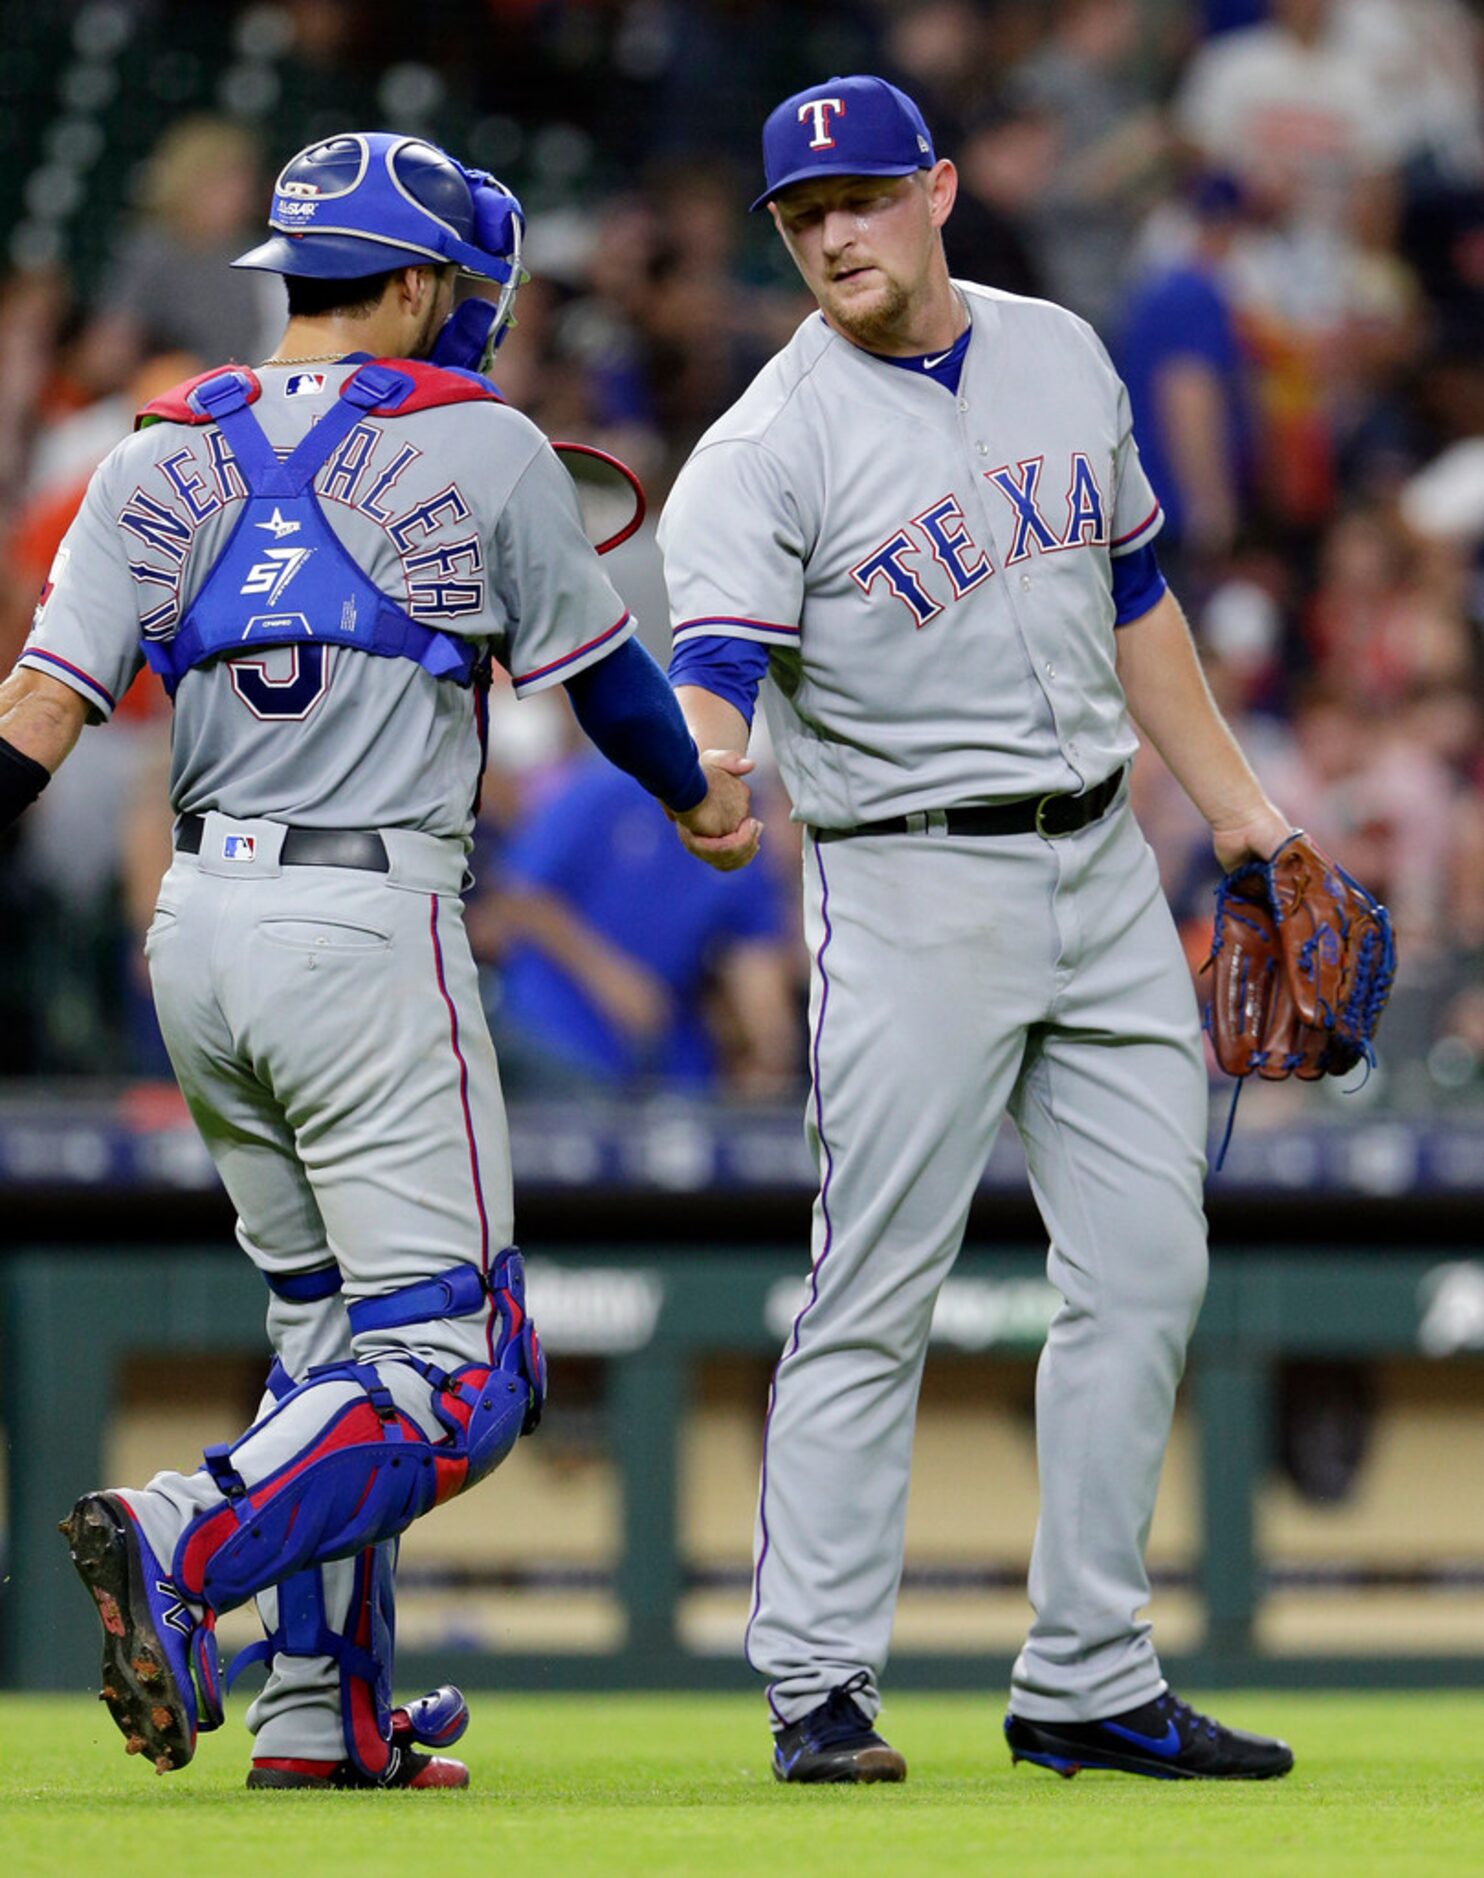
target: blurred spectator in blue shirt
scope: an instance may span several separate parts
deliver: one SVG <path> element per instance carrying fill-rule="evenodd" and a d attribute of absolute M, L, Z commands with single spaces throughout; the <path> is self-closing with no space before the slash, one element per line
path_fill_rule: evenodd
<path fill-rule="evenodd" d="M 494 1033 L 508 1084 L 525 1093 L 639 1085 L 763 1093 L 786 1087 L 803 1063 L 792 997 L 794 952 L 775 880 L 762 865 L 729 875 L 700 867 L 684 853 L 658 804 L 631 778 L 596 757 L 576 761 L 566 782 L 517 832 L 502 857 L 500 886 L 474 916 L 472 932 L 487 952 L 493 937 L 503 953 Z"/>
<path fill-rule="evenodd" d="M 1225 33 L 1261 23 L 1268 15 L 1267 0 L 1204 0 L 1201 10 L 1204 37 L 1213 38 Z"/>
<path fill-rule="evenodd" d="M 1231 552 L 1240 529 L 1251 478 L 1251 421 L 1243 355 L 1223 266 L 1239 228 L 1242 208 L 1241 187 L 1230 177 L 1212 173 L 1199 181 L 1192 192 L 1193 228 L 1187 253 L 1177 260 L 1161 263 L 1134 286 L 1123 320 L 1120 364 L 1129 395 L 1142 461 L 1166 514 L 1161 557 L 1183 556 L 1188 563 L 1214 560 Z"/>

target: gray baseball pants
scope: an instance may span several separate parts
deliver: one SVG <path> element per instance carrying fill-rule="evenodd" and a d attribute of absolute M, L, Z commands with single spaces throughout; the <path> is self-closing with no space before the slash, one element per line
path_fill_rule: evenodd
<path fill-rule="evenodd" d="M 1050 1237 L 1049 1276 L 1063 1297 L 1039 1364 L 1036 1397 L 1041 1510 L 1029 1574 L 1034 1623 L 1014 1670 L 1011 1707 L 1026 1719 L 1089 1719 L 1133 1708 L 1165 1687 L 1142 1610 L 1150 1595 L 1143 1556 L 1185 1351 L 1203 1296 L 1207 1265 L 1202 1195 L 1208 1093 L 1194 992 L 1149 849 L 1122 795 L 1103 819 L 1067 838 L 909 835 L 805 843 L 806 934 L 812 951 L 812 1090 L 807 1126 L 819 1174 L 809 1290 L 776 1372 L 765 1431 L 748 1659 L 768 1680 L 776 1725 L 797 1719 L 858 1670 L 871 1676 L 862 1700 L 874 1715 L 901 1572 L 915 1410 L 934 1302 L 961 1246 L 971 1201 L 1002 1118 L 1009 1113 L 1024 1144 L 1034 1196 Z"/>
<path fill-rule="evenodd" d="M 514 1229 L 511 1172 L 502 1096 L 458 896 L 466 865 L 463 844 L 400 830 L 383 831 L 391 872 L 279 865 L 280 825 L 208 815 L 199 856 L 178 854 L 163 883 L 146 947 L 160 1026 L 183 1092 L 238 1215 L 238 1242 L 260 1270 L 283 1277 L 338 1263 L 344 1295 L 300 1304 L 269 1294 L 268 1335 L 290 1379 L 301 1381 L 309 1366 L 355 1358 L 364 1364 L 409 1353 L 448 1370 L 487 1359 L 484 1317 L 448 1319 L 351 1337 L 345 1303 L 389 1291 L 508 1246 Z M 258 1756 L 338 1761 L 345 1754 L 337 1670 L 330 1658 L 279 1657 L 247 1717 Z M 168 1560 L 186 1523 L 219 1496 L 209 1474 L 164 1472 L 129 1497 L 156 1552 Z M 303 1417 L 286 1410 L 236 1454 L 261 1479 L 313 1437 Z M 435 1440 L 442 1436 L 425 1381 L 394 1359 L 380 1372 L 403 1410 Z M 321 1566 L 330 1623 L 343 1623 L 351 1593 L 353 1560 Z M 259 1603 L 270 1629 L 276 1614 L 271 1590 Z"/>

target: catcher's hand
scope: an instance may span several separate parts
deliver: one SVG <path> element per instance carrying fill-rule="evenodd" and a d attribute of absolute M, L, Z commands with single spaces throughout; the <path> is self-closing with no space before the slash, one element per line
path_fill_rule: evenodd
<path fill-rule="evenodd" d="M 1220 1067 L 1230 1075 L 1278 1080 L 1294 1075 L 1306 1080 L 1343 1074 L 1360 1062 L 1374 1063 L 1373 1038 L 1393 982 L 1396 960 L 1390 915 L 1365 888 L 1327 857 L 1303 831 L 1295 831 L 1266 862 L 1249 862 L 1228 873 L 1218 885 L 1212 949 L 1205 968 L 1213 975 L 1206 1020 Z"/>

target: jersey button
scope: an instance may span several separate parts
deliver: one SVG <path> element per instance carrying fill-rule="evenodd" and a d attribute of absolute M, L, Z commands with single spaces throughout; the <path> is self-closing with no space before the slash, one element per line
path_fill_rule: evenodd
<path fill-rule="evenodd" d="M 1044 667 L 1045 673 L 1048 678 L 1054 679 L 1056 675 L 1056 669 L 1053 662 L 1047 661 Z"/>
<path fill-rule="evenodd" d="M 970 407 L 967 398 L 960 397 L 957 401 L 957 407 L 960 413 L 967 413 Z"/>
<path fill-rule="evenodd" d="M 982 457 L 990 453 L 987 443 L 981 440 L 977 442 L 976 447 L 977 451 Z"/>
<path fill-rule="evenodd" d="M 1021 586 L 1024 591 L 1029 591 L 1032 585 L 1032 581 L 1030 575 L 1021 575 Z"/>

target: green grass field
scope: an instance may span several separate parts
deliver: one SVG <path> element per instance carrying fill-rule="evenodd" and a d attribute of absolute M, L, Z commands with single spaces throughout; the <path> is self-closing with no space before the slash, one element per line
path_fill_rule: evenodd
<path fill-rule="evenodd" d="M 162 1779 L 128 1758 L 100 1706 L 75 1698 L 0 1698 L 0 1875 L 256 1874 L 256 1878 L 309 1878 L 354 1873 L 436 1878 L 565 1878 L 565 1874 L 816 1874 L 821 1878 L 883 1873 L 1129 1874 L 1136 1877 L 1450 1873 L 1484 1873 L 1484 1697 L 1232 1695 L 1213 1705 L 1226 1721 L 1280 1731 L 1294 1744 L 1299 1766 L 1285 1781 L 1251 1785 L 1177 1784 L 1086 1773 L 1071 1781 L 1007 1762 L 992 1701 L 908 1695 L 890 1702 L 882 1723 L 910 1762 L 904 1787 L 780 1789 L 769 1776 L 760 1704 L 733 1696 L 531 1697 L 483 1694 L 462 1748 L 475 1780 L 467 1794 L 249 1794 L 241 1787 L 248 1755 L 239 1720 L 204 1741 L 192 1767 Z"/>

